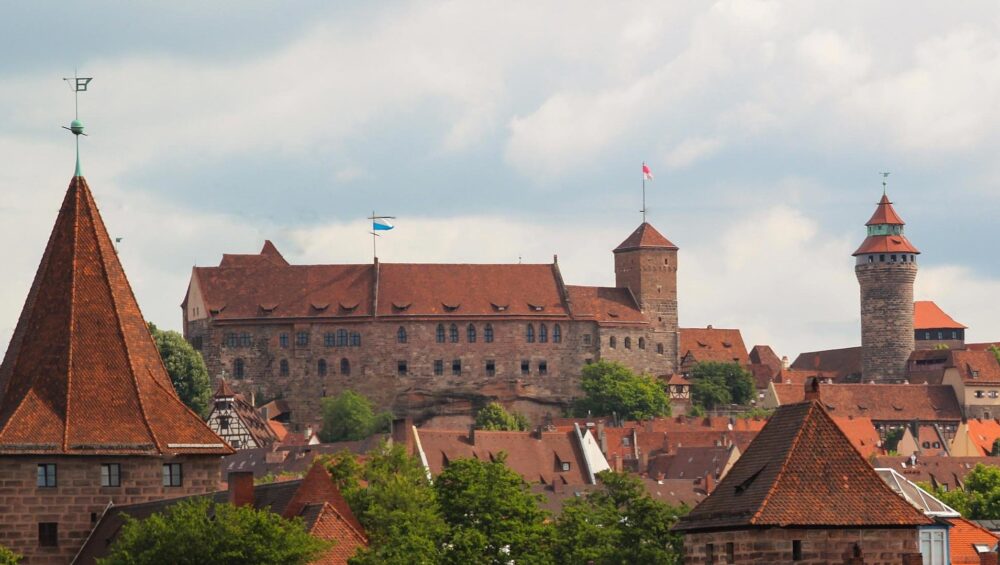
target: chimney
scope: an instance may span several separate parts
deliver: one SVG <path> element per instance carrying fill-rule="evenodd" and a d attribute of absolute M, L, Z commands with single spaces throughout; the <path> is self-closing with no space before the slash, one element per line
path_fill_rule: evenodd
<path fill-rule="evenodd" d="M 533 437 L 538 440 L 542 439 L 543 427 L 541 426 L 536 426 L 533 431 L 532 436 Z"/>
<path fill-rule="evenodd" d="M 639 472 L 643 473 L 648 471 L 648 455 L 645 451 L 641 451 L 639 455 Z"/>
<path fill-rule="evenodd" d="M 237 472 L 230 472 L 228 475 L 228 501 L 235 506 L 252 506 L 254 502 L 254 477 L 253 472 L 239 471 Z"/>
<path fill-rule="evenodd" d="M 313 435 L 313 429 L 311 426 L 307 426 L 305 429 L 304 433 L 304 437 L 307 441 L 311 439 Z"/>
<path fill-rule="evenodd" d="M 265 422 L 265 423 L 269 421 L 269 408 L 266 406 L 262 407 L 261 406 L 260 413 L 262 418 Z"/>
<path fill-rule="evenodd" d="M 393 443 L 402 445 L 405 449 L 408 455 L 414 454 L 414 449 L 415 441 L 413 435 L 413 422 L 411 417 L 394 419 L 392 423 L 392 433 L 391 435 Z"/>
<path fill-rule="evenodd" d="M 600 450 L 604 454 L 608 454 L 607 437 L 604 430 L 604 421 L 599 421 L 596 426 L 597 432 L 597 436 L 599 443 Z"/>
<path fill-rule="evenodd" d="M 704 483 L 706 494 L 710 494 L 714 491 L 715 485 L 715 478 L 713 472 L 708 472 L 705 476 Z"/>
<path fill-rule="evenodd" d="M 615 472 L 622 472 L 623 468 L 622 460 L 620 454 L 615 453 L 613 457 L 612 467 Z"/>
<path fill-rule="evenodd" d="M 786 370 L 790 368 L 790 361 L 787 355 L 786 356 L 782 356 L 781 361 L 781 365 L 782 369 Z"/>
<path fill-rule="evenodd" d="M 805 387 L 805 394 L 804 401 L 820 401 L 820 390 L 819 379 L 816 377 L 810 377 L 806 380 Z"/>
<path fill-rule="evenodd" d="M 470 444 L 475 445 L 475 424 L 471 424 L 469 428 L 469 432 L 468 437 Z"/>

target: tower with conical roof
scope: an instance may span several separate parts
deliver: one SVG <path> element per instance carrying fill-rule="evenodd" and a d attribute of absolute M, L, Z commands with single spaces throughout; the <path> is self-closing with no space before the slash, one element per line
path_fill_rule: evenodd
<path fill-rule="evenodd" d="M 915 347 L 913 317 L 913 290 L 917 269 L 916 257 L 920 252 L 904 237 L 904 222 L 896 212 L 885 193 L 867 224 L 867 237 L 853 255 L 856 259 L 855 271 L 860 287 L 862 343 L 862 380 L 886 383 L 905 381 L 907 360 Z"/>
<path fill-rule="evenodd" d="M 614 250 L 616 287 L 629 289 L 651 326 L 647 355 L 658 362 L 652 364 L 660 374 L 676 373 L 678 362 L 678 334 L 677 268 L 678 248 L 647 222 L 643 222 Z"/>

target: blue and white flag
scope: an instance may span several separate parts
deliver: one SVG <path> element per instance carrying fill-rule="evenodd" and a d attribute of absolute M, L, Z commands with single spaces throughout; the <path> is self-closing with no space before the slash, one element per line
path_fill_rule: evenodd
<path fill-rule="evenodd" d="M 381 218 L 373 218 L 373 231 L 387 231 L 393 229 L 394 227 L 387 219 Z"/>

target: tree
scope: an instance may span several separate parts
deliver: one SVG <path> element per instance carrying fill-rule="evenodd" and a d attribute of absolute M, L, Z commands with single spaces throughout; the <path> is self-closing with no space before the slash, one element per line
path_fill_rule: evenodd
<path fill-rule="evenodd" d="M 472 459 L 459 459 L 451 462 L 437 478 L 434 485 L 442 515 L 451 528 L 444 563 L 544 564 L 552 563 L 551 548 L 552 528 L 547 522 L 548 513 L 539 507 L 541 496 L 531 494 L 529 485 L 505 464 L 506 454 L 502 452 L 491 461 Z"/>
<path fill-rule="evenodd" d="M 649 375 L 637 375 L 619 363 L 602 360 L 588 365 L 583 368 L 581 384 L 585 397 L 577 401 L 575 410 L 580 417 L 590 414 L 608 416 L 614 413 L 622 418 L 632 420 L 641 420 L 661 416 L 669 416 L 671 412 L 669 398 L 663 384 Z"/>
<path fill-rule="evenodd" d="M 0 546 L 0 565 L 16 565 L 21 562 L 22 556 L 12 551 L 1 545 Z"/>
<path fill-rule="evenodd" d="M 998 363 L 1000 363 L 1000 347 L 996 344 L 989 346 L 989 350 L 993 353 L 996 358 Z"/>
<path fill-rule="evenodd" d="M 187 342 L 180 333 L 170 330 L 159 330 L 151 321 L 148 326 L 177 394 L 185 404 L 204 419 L 209 415 L 212 399 L 212 392 L 207 368 L 200 353 Z"/>
<path fill-rule="evenodd" d="M 365 528 L 370 541 L 370 547 L 359 551 L 349 562 L 353 565 L 400 564 L 436 564 L 442 561 L 441 550 L 449 528 L 440 514 L 435 492 L 420 461 L 407 453 L 401 445 L 388 446 L 384 441 L 379 447 L 369 453 L 364 464 L 359 464 L 353 454 L 345 451 L 324 459 L 324 463 L 338 485 L 355 515 Z M 362 480 L 367 485 L 361 488 Z"/>
<path fill-rule="evenodd" d="M 888 431 L 883 442 L 883 446 L 887 452 L 896 452 L 898 445 L 904 434 L 904 428 L 896 428 Z"/>
<path fill-rule="evenodd" d="M 693 402 L 709 409 L 724 404 L 747 404 L 753 399 L 755 388 L 753 377 L 745 368 L 734 362 L 725 363 L 721 362 L 701 362 L 694 365 L 691 374 Z"/>
<path fill-rule="evenodd" d="M 215 504 L 205 497 L 197 497 L 174 504 L 163 514 L 156 513 L 141 521 L 125 515 L 125 524 L 108 557 L 98 561 L 103 565 L 154 565 L 169 563 L 181 565 L 207 563 L 223 564 L 304 564 L 312 562 L 330 547 L 329 543 L 313 537 L 305 530 L 301 519 L 287 520 L 267 510 L 257 510 L 251 507 L 236 507 L 230 504 Z"/>
<path fill-rule="evenodd" d="M 603 471 L 597 475 L 602 487 L 581 498 L 570 498 L 563 506 L 562 513 L 556 521 L 554 555 L 556 562 L 607 564 L 633 563 L 674 565 L 683 562 L 682 537 L 669 531 L 679 517 L 688 511 L 687 507 L 675 508 L 654 499 L 650 496 L 639 479 L 628 474 Z"/>
<path fill-rule="evenodd" d="M 934 489 L 934 495 L 946 504 L 961 513 L 964 518 L 975 520 L 993 520 L 1000 519 L 1000 468 L 981 464 L 977 464 L 964 478 L 964 488 L 945 491 L 941 489 Z"/>
<path fill-rule="evenodd" d="M 364 396 L 347 389 L 338 396 L 323 398 L 322 403 L 322 428 L 318 435 L 322 442 L 350 441 L 364 439 L 381 430 L 386 429 L 391 421 L 391 413 L 383 412 L 376 415 L 373 410 L 372 403 Z"/>
<path fill-rule="evenodd" d="M 522 414 L 518 412 L 509 413 L 499 402 L 491 402 L 477 412 L 475 423 L 476 429 L 500 431 L 527 431 L 530 427 L 527 418 Z"/>

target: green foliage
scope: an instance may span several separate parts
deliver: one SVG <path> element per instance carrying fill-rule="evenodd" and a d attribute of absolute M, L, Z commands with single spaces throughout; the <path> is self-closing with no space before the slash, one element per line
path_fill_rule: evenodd
<path fill-rule="evenodd" d="M 16 565 L 21 562 L 22 556 L 13 552 L 0 544 L 0 565 Z"/>
<path fill-rule="evenodd" d="M 181 565 L 208 563 L 231 565 L 250 563 L 282 565 L 310 563 L 329 547 L 328 543 L 313 537 L 307 533 L 300 519 L 286 520 L 276 514 L 247 507 L 235 507 L 229 504 L 214 504 L 206 498 L 199 497 L 173 504 L 164 514 L 155 514 L 141 521 L 127 517 L 118 539 L 107 558 L 98 561 L 103 565 L 155 565 L 166 563 Z"/>
<path fill-rule="evenodd" d="M 212 392 L 207 368 L 200 353 L 196 350 L 176 331 L 158 329 L 151 321 L 148 326 L 177 394 L 186 405 L 204 419 L 209 415 L 212 399 Z"/>
<path fill-rule="evenodd" d="M 887 431 L 883 445 L 887 452 L 893 452 L 897 451 L 898 444 L 904 435 L 904 431 L 901 427 Z"/>
<path fill-rule="evenodd" d="M 364 396 L 347 389 L 338 396 L 323 398 L 322 403 L 322 428 L 318 435 L 321 441 L 326 442 L 349 441 L 364 439 L 375 433 L 388 429 L 393 416 L 388 412 L 374 413 L 372 403 Z"/>
<path fill-rule="evenodd" d="M 499 431 L 527 431 L 530 427 L 529 422 L 523 414 L 517 412 L 509 413 L 499 402 L 491 402 L 478 411 L 475 420 L 475 425 L 476 429 Z"/>
<path fill-rule="evenodd" d="M 583 368 L 581 384 L 585 397 L 577 401 L 575 409 L 578 416 L 594 415 L 609 416 L 614 413 L 625 420 L 641 420 L 670 415 L 670 402 L 664 385 L 649 375 L 637 375 L 621 364 L 602 360 L 588 365 Z"/>
<path fill-rule="evenodd" d="M 937 344 L 931 349 L 936 350 L 948 350 L 951 348 L 947 345 L 949 344 L 939 343 L 941 344 Z"/>
<path fill-rule="evenodd" d="M 505 464 L 506 456 L 502 451 L 493 462 L 474 459 L 460 459 L 452 462 L 436 479 L 435 488 L 442 515 L 451 527 L 445 558 L 446 563 L 544 564 L 553 562 L 551 553 L 552 529 L 547 520 L 548 514 L 539 507 L 541 496 L 532 494 L 529 485 Z"/>
<path fill-rule="evenodd" d="M 698 404 L 691 404 L 688 409 L 687 416 L 692 417 L 704 417 L 706 414 L 705 408 Z"/>
<path fill-rule="evenodd" d="M 759 407 L 754 407 L 737 415 L 737 418 L 744 419 L 749 419 L 753 418 L 762 419 L 767 419 L 774 413 L 774 409 L 767 409 Z"/>
<path fill-rule="evenodd" d="M 324 461 L 353 511 L 366 530 L 370 541 L 370 548 L 360 551 L 349 561 L 353 565 L 400 564 L 434 564 L 442 562 L 442 547 L 448 532 L 448 526 L 441 516 L 435 492 L 420 461 L 406 453 L 404 446 L 383 444 L 370 453 L 362 466 L 351 453 L 341 452 Z M 361 488 L 362 480 L 367 487 Z"/>
<path fill-rule="evenodd" d="M 945 503 L 961 513 L 963 517 L 973 520 L 995 520 L 1000 519 L 1000 467 L 977 464 L 964 478 L 964 489 L 954 489 L 946 492 L 940 489 L 934 490 L 933 494 Z"/>
<path fill-rule="evenodd" d="M 657 565 L 673 565 L 683 563 L 682 537 L 669 531 L 677 519 L 688 511 L 687 507 L 675 508 L 654 499 L 647 492 L 639 479 L 628 474 L 604 471 L 598 474 L 602 488 L 579 498 L 567 500 L 555 525 L 556 533 L 554 557 L 557 563 L 588 563 L 601 564 L 639 563 Z"/>
<path fill-rule="evenodd" d="M 1000 438 L 994 439 L 991 449 L 990 456 L 1000 456 Z"/>
<path fill-rule="evenodd" d="M 989 347 L 989 351 L 993 353 L 996 358 L 998 363 L 1000 363 L 1000 346 L 996 345 L 992 345 Z"/>
<path fill-rule="evenodd" d="M 749 372 L 737 363 L 709 362 L 702 362 L 694 365 L 691 375 L 693 403 L 711 409 L 720 405 L 731 404 L 746 404 L 753 399 L 755 388 L 753 377 Z"/>

